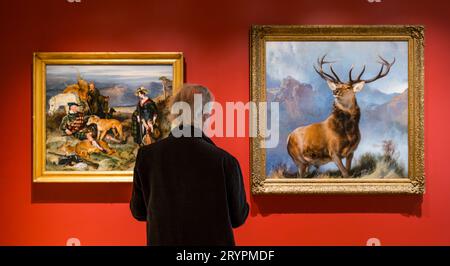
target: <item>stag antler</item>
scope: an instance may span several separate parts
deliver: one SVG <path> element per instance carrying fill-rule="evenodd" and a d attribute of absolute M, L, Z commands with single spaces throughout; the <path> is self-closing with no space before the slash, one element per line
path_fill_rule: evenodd
<path fill-rule="evenodd" d="M 335 72 L 332 66 L 333 61 L 325 61 L 326 53 L 322 58 L 318 58 L 317 62 L 318 66 L 318 69 L 314 64 L 314 68 L 317 73 L 324 79 L 331 82 L 336 83 L 343 83 Z M 325 64 L 330 64 L 330 69 L 333 75 L 333 76 L 327 73 L 323 70 L 323 65 Z"/>
<path fill-rule="evenodd" d="M 396 59 L 394 58 L 392 62 L 393 63 L 390 63 L 386 60 L 380 56 L 378 56 L 380 60 L 381 61 L 377 61 L 381 64 L 381 67 L 379 73 L 374 78 L 366 80 L 362 80 L 361 78 L 365 71 L 366 67 L 365 64 L 361 72 L 358 76 L 356 80 L 352 80 L 352 75 L 353 65 L 349 72 L 349 83 L 352 84 L 364 81 L 366 84 L 377 80 L 386 76 L 389 72 L 393 64 L 395 63 Z M 386 66 L 386 69 L 383 74 L 383 71 Z"/>

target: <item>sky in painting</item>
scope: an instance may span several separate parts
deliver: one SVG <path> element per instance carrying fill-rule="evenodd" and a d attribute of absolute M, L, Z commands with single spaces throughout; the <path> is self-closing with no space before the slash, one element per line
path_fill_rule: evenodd
<path fill-rule="evenodd" d="M 172 65 L 48 65 L 46 70 L 47 72 L 47 78 L 76 78 L 79 72 L 83 78 L 87 80 L 106 80 L 112 83 L 127 83 L 131 81 L 134 83 L 139 82 L 145 83 L 152 82 L 159 82 L 158 79 L 161 76 L 172 77 Z"/>
<path fill-rule="evenodd" d="M 159 79 L 162 75 L 172 80 L 173 73 L 173 69 L 172 65 L 47 65 L 46 70 L 46 91 L 47 100 L 51 97 L 62 92 L 67 85 L 76 83 L 79 75 L 85 80 L 89 82 L 94 82 L 96 86 L 102 94 L 111 98 L 110 103 L 114 106 L 123 106 L 134 105 L 136 101 L 135 91 L 138 87 L 143 86 L 150 90 L 150 97 L 155 97 L 162 93 L 162 85 Z"/>
<path fill-rule="evenodd" d="M 380 41 L 312 42 L 297 41 L 289 42 L 266 42 L 266 61 L 267 87 L 274 87 L 278 85 L 281 80 L 287 76 L 290 76 L 301 82 L 307 83 L 314 86 L 323 85 L 323 81 L 313 69 L 313 65 L 316 64 L 318 58 L 326 54 L 327 61 L 334 61 L 333 68 L 343 80 L 348 80 L 348 73 L 351 67 L 354 66 L 353 74 L 355 78 L 366 64 L 366 71 L 362 78 L 368 79 L 376 75 L 380 69 L 378 55 L 391 62 L 395 57 L 396 61 L 391 69 L 390 74 L 384 78 L 369 85 L 385 93 L 401 93 L 408 87 L 408 43 L 405 41 L 393 42 Z M 329 73 L 329 68 L 325 65 L 324 69 Z"/>

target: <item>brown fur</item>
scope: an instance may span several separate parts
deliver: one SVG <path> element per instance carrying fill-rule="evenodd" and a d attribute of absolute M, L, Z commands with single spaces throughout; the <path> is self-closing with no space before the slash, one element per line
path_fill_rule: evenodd
<path fill-rule="evenodd" d="M 85 159 L 89 159 L 90 158 L 90 154 L 95 153 L 101 153 L 102 151 L 95 146 L 88 140 L 84 140 L 79 142 L 74 146 L 65 145 L 60 149 L 67 154 L 71 154 L 74 153 L 79 156 Z M 106 154 L 110 155 L 115 153 L 116 152 L 114 149 L 110 148 L 108 144 L 104 141 L 97 141 L 97 142 L 106 152 Z"/>
<path fill-rule="evenodd" d="M 123 128 L 121 122 L 115 119 L 102 119 L 96 116 L 91 116 L 88 120 L 87 125 L 96 124 L 98 132 L 97 137 L 98 140 L 103 140 L 106 135 L 107 132 L 111 129 L 113 129 L 114 135 L 122 140 L 124 140 Z"/>
<path fill-rule="evenodd" d="M 84 140 L 75 145 L 75 153 L 81 157 L 85 158 L 89 158 L 91 153 L 101 153 L 102 151 L 96 147 L 88 140 Z M 106 154 L 110 155 L 116 152 L 114 151 L 116 150 L 111 149 L 108 144 L 104 141 L 97 141 L 97 142 L 106 152 Z"/>
<path fill-rule="evenodd" d="M 78 95 L 81 101 L 85 102 L 87 101 L 88 91 L 88 84 L 85 80 L 81 79 L 79 79 L 77 84 L 73 84 L 68 86 L 64 89 L 63 93 L 74 93 Z"/>
<path fill-rule="evenodd" d="M 348 82 L 342 82 L 332 67 L 333 62 L 325 60 L 326 55 L 318 59 L 318 66 L 314 66 L 315 71 L 325 80 L 332 91 L 335 98 L 332 113 L 327 119 L 319 123 L 297 128 L 289 134 L 287 149 L 289 154 L 297 166 L 300 178 L 304 176 L 307 172 L 310 165 L 318 166 L 333 161 L 338 167 L 343 177 L 348 177 L 354 152 L 357 148 L 361 137 L 359 129 L 360 111 L 356 100 L 355 93 L 361 91 L 365 84 L 375 81 L 386 76 L 395 62 L 395 58 L 391 63 L 379 56 L 381 68 L 377 75 L 370 79 L 360 79 L 366 70 L 365 65 L 355 81 L 352 76 L 353 66 L 349 72 L 349 78 Z M 327 74 L 323 69 L 323 64 L 329 64 L 331 74 Z M 345 167 L 342 162 L 343 157 L 347 160 Z"/>
<path fill-rule="evenodd" d="M 332 112 L 328 118 L 321 122 L 298 128 L 289 134 L 287 148 L 288 152 L 298 167 L 300 177 L 304 177 L 310 165 L 318 166 L 333 161 L 336 163 L 344 177 L 348 177 L 348 171 L 350 170 L 352 157 L 360 141 L 360 133 L 359 129 L 360 111 L 351 85 L 342 85 L 333 92 L 337 98 L 334 104 Z M 341 158 L 346 158 L 346 168 L 342 164 Z M 341 103 L 340 99 L 344 99 Z"/>

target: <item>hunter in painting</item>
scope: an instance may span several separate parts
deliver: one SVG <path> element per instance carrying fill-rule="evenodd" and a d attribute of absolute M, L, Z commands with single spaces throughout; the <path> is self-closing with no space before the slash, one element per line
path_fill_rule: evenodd
<path fill-rule="evenodd" d="M 63 66 L 49 65 L 47 69 L 47 77 L 46 82 L 48 103 L 46 128 L 47 170 L 86 170 L 90 171 L 101 170 L 130 170 L 134 165 L 134 159 L 139 145 L 148 144 L 159 139 L 160 134 L 150 134 L 158 130 L 155 125 L 166 122 L 160 114 L 166 109 L 167 98 L 171 91 L 171 86 L 163 86 L 162 78 L 171 79 L 172 71 L 172 66 L 87 66 L 75 65 Z"/>
<path fill-rule="evenodd" d="M 49 64 L 44 65 L 44 72 L 45 88 L 40 90 L 40 95 L 46 100 L 42 102 L 45 111 L 44 138 L 45 144 L 41 152 L 45 152 L 43 171 L 50 174 L 57 173 L 62 177 L 67 173 L 94 174 L 98 172 L 103 174 L 114 173 L 110 176 L 130 175 L 133 169 L 138 147 L 145 145 L 149 145 L 167 136 L 170 130 L 170 124 L 167 117 L 169 112 L 168 103 L 173 91 L 174 65 L 168 64 Z"/>

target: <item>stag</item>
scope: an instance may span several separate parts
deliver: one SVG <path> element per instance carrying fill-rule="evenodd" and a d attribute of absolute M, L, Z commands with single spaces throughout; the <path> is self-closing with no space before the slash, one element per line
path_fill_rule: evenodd
<path fill-rule="evenodd" d="M 349 177 L 353 155 L 359 144 L 361 137 L 359 128 L 360 114 L 360 109 L 356 100 L 355 94 L 363 89 L 364 85 L 373 82 L 386 76 L 395 62 L 395 58 L 391 63 L 379 56 L 381 68 L 376 76 L 370 79 L 361 79 L 366 69 L 366 65 L 354 81 L 352 73 L 353 65 L 349 71 L 349 81 L 343 82 L 335 72 L 332 65 L 334 62 L 324 60 L 326 55 L 317 59 L 317 65 L 313 67 L 320 77 L 326 81 L 334 96 L 334 101 L 331 114 L 324 121 L 297 128 L 289 134 L 287 141 L 287 147 L 288 153 L 298 168 L 298 177 L 304 178 L 310 165 L 317 167 L 332 161 L 336 164 L 344 178 Z M 323 68 L 324 65 L 329 65 L 330 73 L 326 73 Z M 341 159 L 346 158 L 346 165 L 344 166 Z"/>

